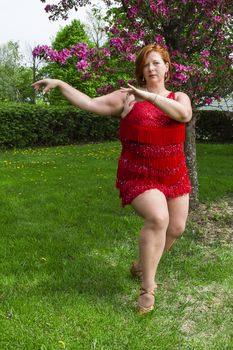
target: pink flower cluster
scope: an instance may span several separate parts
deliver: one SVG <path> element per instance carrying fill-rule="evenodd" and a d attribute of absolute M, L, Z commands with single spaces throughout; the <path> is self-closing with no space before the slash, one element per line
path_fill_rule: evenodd
<path fill-rule="evenodd" d="M 158 44 L 162 46 L 166 47 L 166 43 L 165 39 L 162 35 L 158 34 L 154 36 L 154 41 Z"/>
<path fill-rule="evenodd" d="M 169 15 L 169 9 L 164 0 L 149 0 L 150 8 L 152 12 L 156 15 L 167 16 Z"/>
<path fill-rule="evenodd" d="M 61 51 L 61 55 L 59 54 L 57 50 L 52 50 L 49 46 L 45 45 L 41 45 L 43 46 L 38 46 L 34 48 L 33 52 L 33 56 L 35 57 L 44 58 L 45 60 L 49 60 L 54 61 L 58 63 L 63 63 L 66 61 L 67 57 L 67 52 L 63 53 Z"/>
<path fill-rule="evenodd" d="M 101 95 L 104 95 L 112 92 L 113 91 L 113 87 L 110 83 L 110 85 L 104 84 L 99 88 L 97 89 L 97 93 Z"/>
<path fill-rule="evenodd" d="M 139 6 L 135 5 L 130 7 L 129 6 L 127 14 L 129 18 L 135 18 L 139 11 Z"/>
<path fill-rule="evenodd" d="M 37 46 L 33 51 L 33 56 L 36 57 L 42 58 L 48 61 L 53 61 L 57 63 L 66 64 L 68 59 L 71 57 L 77 57 L 77 62 L 76 67 L 78 71 L 86 71 L 91 64 L 91 69 L 97 70 L 105 64 L 107 59 L 111 56 L 110 51 L 105 48 L 97 50 L 98 49 L 89 49 L 88 45 L 84 43 L 79 43 L 75 45 L 70 49 L 64 49 L 59 52 L 56 49 L 52 50 L 49 46 L 45 45 L 41 46 Z"/>
<path fill-rule="evenodd" d="M 171 79 L 171 83 L 177 86 L 178 86 L 187 82 L 192 74 L 193 72 L 194 67 L 186 65 L 184 65 L 180 63 L 175 63 L 174 61 L 173 66 L 174 70 L 175 68 L 175 73 L 173 73 Z"/>
<path fill-rule="evenodd" d="M 208 104 L 209 105 L 213 102 L 213 98 L 209 97 L 208 96 L 205 100 L 205 104 Z"/>
<path fill-rule="evenodd" d="M 171 83 L 174 85 L 178 86 L 182 84 L 187 82 L 189 78 L 185 73 L 178 72 L 180 73 L 174 73 L 172 76 Z"/>
<path fill-rule="evenodd" d="M 173 0 L 169 1 L 163 0 L 148 0 L 145 7 L 145 0 L 124 0 L 125 13 L 128 18 L 128 25 L 124 25 L 124 19 L 119 18 L 114 25 L 106 29 L 110 38 L 110 49 L 89 49 L 87 45 L 79 43 L 69 50 L 65 49 L 60 52 L 53 50 L 46 46 L 37 47 L 34 51 L 35 56 L 40 57 L 63 64 L 71 57 L 77 57 L 76 69 L 83 72 L 81 78 L 87 80 L 91 78 L 92 72 L 104 72 L 112 74 L 112 65 L 108 66 L 108 60 L 112 53 L 118 55 L 129 62 L 128 67 L 130 67 L 130 62 L 134 62 L 139 49 L 146 43 L 154 41 L 168 48 L 171 54 L 174 70 L 171 79 L 171 84 L 178 86 L 183 84 L 196 101 L 202 103 L 206 99 L 205 103 L 211 103 L 211 97 L 206 93 L 213 85 L 213 81 L 217 81 L 218 74 L 223 73 L 225 77 L 231 77 L 232 56 L 228 56 L 233 50 L 224 44 L 229 41 L 226 29 L 229 25 L 232 18 L 231 13 L 231 0 L 224 1 L 220 0 Z M 74 6 L 81 6 L 86 4 L 89 0 L 59 0 L 58 6 L 54 5 L 46 5 L 46 11 L 54 14 L 61 13 L 63 8 L 65 13 Z M 214 51 L 212 47 L 217 42 L 217 49 L 221 54 L 220 58 L 215 57 L 219 64 L 215 66 L 210 64 L 213 60 L 212 55 Z M 98 91 L 104 93 L 111 91 L 112 87 L 107 85 Z M 187 8 L 190 4 L 193 10 L 193 14 L 187 14 Z M 109 0 L 104 0 L 110 6 L 115 4 Z M 179 26 L 179 19 L 184 22 L 184 26 Z M 171 33 L 168 33 L 166 28 L 171 28 Z M 186 23 L 186 16 L 190 21 Z M 217 72 L 214 66 L 219 68 Z M 224 54 L 222 52 L 225 45 Z M 183 27 L 184 31 L 179 30 Z"/>
<path fill-rule="evenodd" d="M 108 29 L 110 33 L 114 34 L 115 36 L 110 39 L 110 49 L 114 49 L 126 58 L 126 60 L 134 62 L 136 58 L 136 54 L 141 47 L 141 42 L 142 44 L 145 34 L 146 33 L 142 30 L 138 30 L 137 32 L 132 32 L 128 30 L 124 29 L 125 30 L 121 30 L 116 26 L 112 26 L 112 27 Z"/>
<path fill-rule="evenodd" d="M 209 66 L 209 59 L 208 59 L 210 55 L 210 52 L 208 50 L 204 50 L 200 52 L 201 56 L 201 61 L 205 69 L 207 69 Z"/>
<path fill-rule="evenodd" d="M 213 20 L 218 23 L 221 22 L 222 18 L 221 16 L 215 16 L 214 15 Z"/>

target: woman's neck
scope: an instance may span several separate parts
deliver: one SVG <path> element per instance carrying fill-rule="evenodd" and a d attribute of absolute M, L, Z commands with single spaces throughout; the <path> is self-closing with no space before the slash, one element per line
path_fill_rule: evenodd
<path fill-rule="evenodd" d="M 146 85 L 145 87 L 147 91 L 161 95 L 159 94 L 162 94 L 168 92 L 168 91 L 164 85 L 162 84 L 160 85 Z"/>

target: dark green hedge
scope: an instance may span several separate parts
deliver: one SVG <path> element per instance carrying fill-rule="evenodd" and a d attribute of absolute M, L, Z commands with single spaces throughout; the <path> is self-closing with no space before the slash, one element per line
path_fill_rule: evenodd
<path fill-rule="evenodd" d="M 0 106 L 0 149 L 45 146 L 53 146 L 77 143 L 94 142 L 101 142 L 107 140 L 114 140 L 118 138 L 119 118 L 109 117 L 102 117 L 83 111 L 71 106 L 58 106 L 54 107 L 29 104 L 22 104 L 2 103 Z M 233 113 L 228 112 L 201 110 L 198 114 L 196 129 L 197 140 L 203 142 L 227 142 L 229 143 L 233 141 Z"/>
<path fill-rule="evenodd" d="M 112 140 L 117 139 L 119 120 L 118 118 L 102 117 L 79 110 L 71 106 L 66 107 L 62 106 L 56 107 L 27 104 L 14 104 L 0 104 L 0 148 L 16 148 L 42 146 L 52 146 L 76 143 L 95 142 L 100 142 L 106 140 Z"/>
<path fill-rule="evenodd" d="M 199 110 L 196 125 L 196 137 L 198 141 L 205 142 L 228 143 L 233 143 L 233 112 L 229 112 L 213 110 Z"/>

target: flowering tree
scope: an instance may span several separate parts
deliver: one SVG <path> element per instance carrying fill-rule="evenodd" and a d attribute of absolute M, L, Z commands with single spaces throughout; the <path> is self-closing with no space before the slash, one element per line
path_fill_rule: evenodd
<path fill-rule="evenodd" d="M 101 71 L 113 73 L 113 69 L 109 67 L 111 62 L 110 58 L 117 54 L 122 60 L 123 68 L 128 63 L 127 70 L 133 73 L 134 67 L 133 63 L 140 48 L 148 43 L 156 42 L 167 47 L 170 53 L 173 64 L 173 72 L 170 83 L 170 88 L 185 91 L 191 98 L 194 110 L 194 117 L 187 127 L 186 150 L 186 156 L 193 188 L 192 199 L 192 204 L 197 203 L 198 191 L 196 164 L 195 130 L 196 108 L 210 103 L 215 99 L 219 100 L 223 97 L 232 92 L 233 86 L 232 79 L 232 19 L 233 5 L 232 0 L 173 0 L 169 1 L 163 0 L 103 0 L 108 7 L 108 17 L 114 25 L 109 25 L 106 29 L 109 36 L 109 48 L 95 50 L 84 44 L 76 44 L 70 49 L 63 49 L 60 53 L 45 46 L 37 47 L 34 51 L 34 55 L 63 64 L 73 55 L 77 58 L 76 68 L 89 78 L 91 74 L 101 74 Z M 87 0 L 60 0 L 58 4 L 48 5 L 44 8 L 50 15 L 49 19 L 56 20 L 59 16 L 67 19 L 69 10 L 73 8 L 77 10 L 79 6 L 84 6 L 92 2 Z M 110 91 L 113 86 L 105 86 L 101 93 Z"/>

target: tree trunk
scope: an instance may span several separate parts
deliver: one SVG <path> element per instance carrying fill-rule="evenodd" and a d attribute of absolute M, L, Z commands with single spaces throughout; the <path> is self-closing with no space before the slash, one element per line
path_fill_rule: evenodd
<path fill-rule="evenodd" d="M 35 60 L 36 60 L 34 56 L 32 56 L 33 62 L 32 68 L 33 80 L 33 84 L 36 80 L 36 64 Z M 32 99 L 32 103 L 35 104 L 36 102 L 36 93 L 34 89 L 33 88 Z"/>
<path fill-rule="evenodd" d="M 186 128 L 186 135 L 185 148 L 186 162 L 189 172 L 189 176 L 191 181 L 192 187 L 192 192 L 190 196 L 190 207 L 191 209 L 195 209 L 198 205 L 199 204 L 198 197 L 198 178 L 197 173 L 196 152 L 196 139 L 195 128 L 197 112 L 194 111 L 193 116 L 191 120 L 188 124 Z"/>

